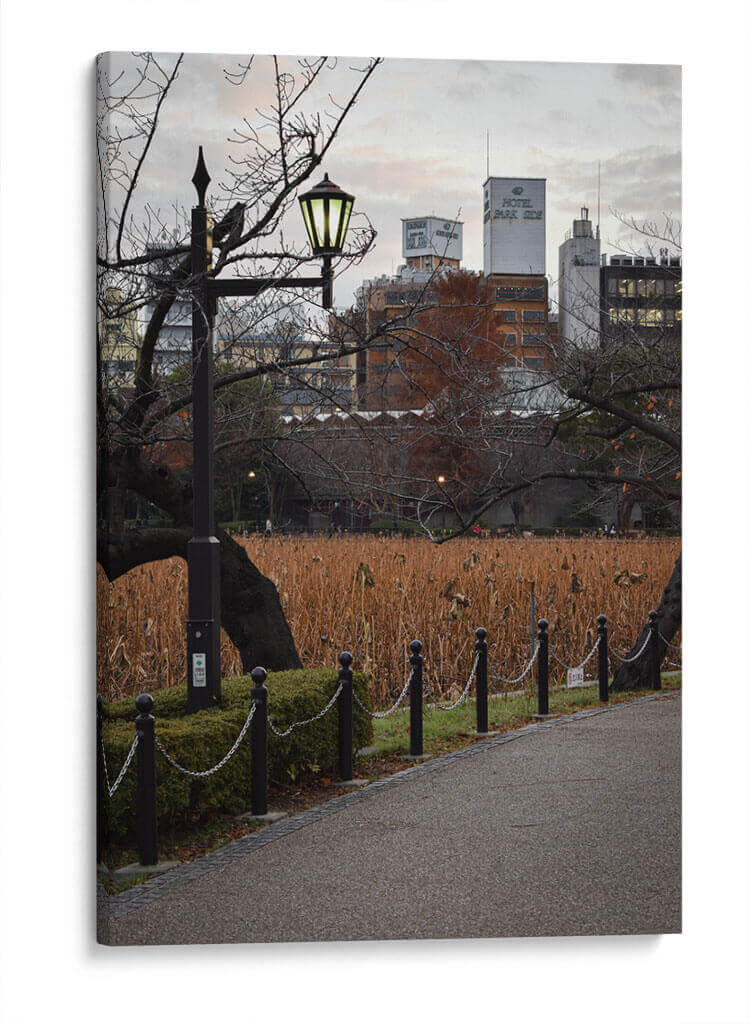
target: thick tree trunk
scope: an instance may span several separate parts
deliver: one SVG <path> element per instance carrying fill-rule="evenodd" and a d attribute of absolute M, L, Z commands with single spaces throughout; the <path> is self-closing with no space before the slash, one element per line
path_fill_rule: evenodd
<path fill-rule="evenodd" d="M 249 559 L 244 549 L 223 531 L 219 530 L 221 569 L 221 608 L 222 626 L 240 653 L 244 671 L 249 671 L 259 664 L 271 671 L 302 667 L 301 663 L 275 587 Z M 117 536 L 99 537 L 97 558 L 111 581 L 139 564 L 175 556 L 186 558 L 191 531 L 187 528 L 168 528 L 125 531 Z"/>
<path fill-rule="evenodd" d="M 670 642 L 681 626 L 681 553 L 677 559 L 672 575 L 664 591 L 657 611 L 660 637 L 659 642 L 660 659 L 663 659 L 668 650 L 667 645 L 662 638 Z M 650 688 L 650 661 L 647 651 L 635 662 L 620 665 L 614 674 L 610 691 L 620 691 Z M 640 650 L 648 635 L 648 624 L 642 630 L 627 657 L 632 657 Z"/>

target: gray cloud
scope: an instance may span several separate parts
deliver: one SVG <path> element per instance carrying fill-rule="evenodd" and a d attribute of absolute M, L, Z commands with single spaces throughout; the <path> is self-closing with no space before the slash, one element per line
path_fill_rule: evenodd
<path fill-rule="evenodd" d="M 680 215 L 680 69 L 675 66 L 567 63 L 411 60 L 385 60 L 359 99 L 322 168 L 357 196 L 357 209 L 367 213 L 379 233 L 375 252 L 337 282 L 336 303 L 346 303 L 362 278 L 389 272 L 401 259 L 401 218 L 430 213 L 453 218 L 460 209 L 464 227 L 464 264 L 471 269 L 482 268 L 482 184 L 487 172 L 486 131 L 490 133 L 491 174 L 547 177 L 547 270 L 556 277 L 557 249 L 583 202 L 596 209 L 597 163 L 602 165 L 602 237 L 619 237 L 620 229 L 609 208 L 642 218 L 657 218 L 664 209 Z M 221 70 L 235 57 L 189 54 L 171 99 L 164 109 L 164 127 L 142 179 L 142 197 L 167 210 L 175 200 L 189 207 L 193 194 L 190 182 L 198 143 L 203 144 L 215 188 L 232 151 L 233 131 L 269 101 L 268 58 L 259 57 L 242 87 L 229 86 Z M 345 96 L 354 77 L 349 66 L 357 62 L 341 59 L 310 103 L 313 109 L 331 109 L 327 90 Z M 291 212 L 283 229 L 289 237 L 301 238 L 301 229 Z"/>

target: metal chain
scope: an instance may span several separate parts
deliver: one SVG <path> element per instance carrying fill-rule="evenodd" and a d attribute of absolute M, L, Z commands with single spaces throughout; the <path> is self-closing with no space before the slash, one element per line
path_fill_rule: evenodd
<path fill-rule="evenodd" d="M 570 666 L 566 664 L 551 650 L 549 652 L 552 656 L 561 666 L 567 670 L 572 670 L 578 668 L 583 668 L 588 662 L 598 648 L 600 643 L 600 639 L 598 636 L 595 644 L 580 664 L 576 666 Z"/>
<path fill-rule="evenodd" d="M 670 648 L 677 650 L 681 650 L 681 645 L 672 643 L 665 638 L 661 632 L 658 633 L 662 641 Z"/>
<path fill-rule="evenodd" d="M 324 716 L 334 704 L 342 690 L 344 682 L 340 682 L 338 688 L 329 702 L 318 714 L 306 720 L 296 722 L 291 725 L 283 732 L 278 730 L 269 717 L 268 724 L 276 736 L 280 738 L 284 738 L 296 728 L 313 723 Z"/>
<path fill-rule="evenodd" d="M 637 660 L 645 650 L 649 643 L 651 634 L 649 633 L 640 650 L 631 658 L 625 657 L 620 654 L 610 646 L 608 651 L 613 654 L 623 663 L 631 663 Z"/>
<path fill-rule="evenodd" d="M 512 679 L 507 679 L 503 677 L 498 673 L 493 677 L 508 685 L 512 685 L 521 681 L 528 673 L 531 669 L 537 657 L 539 650 L 539 645 L 537 644 L 530 660 L 520 675 Z"/>
<path fill-rule="evenodd" d="M 114 785 L 110 785 L 109 776 L 103 738 L 102 736 L 101 744 L 105 777 L 108 793 L 110 798 L 114 795 L 121 782 L 124 777 L 131 762 L 141 735 L 137 731 L 124 763 L 116 779 Z"/>
<path fill-rule="evenodd" d="M 435 708 L 436 710 L 447 711 L 454 709 L 464 702 L 466 699 L 472 683 L 475 677 L 479 657 L 478 654 L 475 658 L 471 672 L 463 691 L 457 700 L 453 704 L 447 705 L 443 705 L 434 700 L 433 695 L 433 703 L 424 705 L 429 708 Z"/>
<path fill-rule="evenodd" d="M 353 690 L 354 699 L 361 709 L 367 713 L 370 717 L 380 719 L 386 718 L 394 712 L 400 704 L 409 688 L 413 675 L 413 667 L 409 673 L 403 688 L 399 696 L 394 704 L 391 708 L 384 712 L 370 711 L 362 702 Z"/>
<path fill-rule="evenodd" d="M 154 736 L 156 745 L 169 764 L 182 773 L 192 777 L 199 778 L 210 776 L 223 767 L 229 760 L 237 750 L 245 735 L 255 713 L 257 702 L 253 700 L 250 711 L 234 744 L 223 758 L 213 767 L 204 771 L 192 771 L 182 766 L 169 755 L 162 745 L 158 735 Z"/>

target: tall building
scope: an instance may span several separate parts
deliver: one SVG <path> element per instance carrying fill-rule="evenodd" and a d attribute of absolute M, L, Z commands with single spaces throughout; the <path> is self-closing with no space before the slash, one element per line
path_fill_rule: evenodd
<path fill-rule="evenodd" d="M 546 179 L 526 178 L 488 177 L 483 186 L 484 275 L 487 279 L 494 304 L 493 314 L 495 337 L 501 345 L 499 352 L 502 366 L 507 370 L 542 370 L 550 359 L 547 334 L 548 284 L 545 274 L 545 203 Z"/>
<path fill-rule="evenodd" d="M 600 271 L 600 297 L 601 309 L 600 324 L 602 343 L 622 335 L 623 328 L 653 335 L 657 332 L 670 332 L 668 336 L 679 338 L 681 329 L 682 307 L 682 256 L 672 255 L 663 247 L 658 258 L 602 254 Z"/>
<path fill-rule="evenodd" d="M 522 274 L 545 275 L 545 205 L 546 179 L 526 178 L 488 177 L 483 186 L 483 267 L 485 276 L 500 274 Z"/>
<path fill-rule="evenodd" d="M 572 233 L 568 232 L 564 241 L 559 248 L 558 304 L 559 308 L 559 338 L 583 347 L 595 347 L 599 340 L 600 312 L 600 240 L 597 232 L 595 236 L 588 214 L 588 208 L 582 207 L 580 219 L 573 220 Z"/>

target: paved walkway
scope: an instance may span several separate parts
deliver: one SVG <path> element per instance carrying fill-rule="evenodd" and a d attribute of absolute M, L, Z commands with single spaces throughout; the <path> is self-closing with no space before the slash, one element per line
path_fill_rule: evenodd
<path fill-rule="evenodd" d="M 681 931 L 680 696 L 666 696 L 579 714 L 498 737 L 424 764 L 259 832 L 104 903 L 99 937 L 114 944 L 157 944 L 649 933 Z"/>

